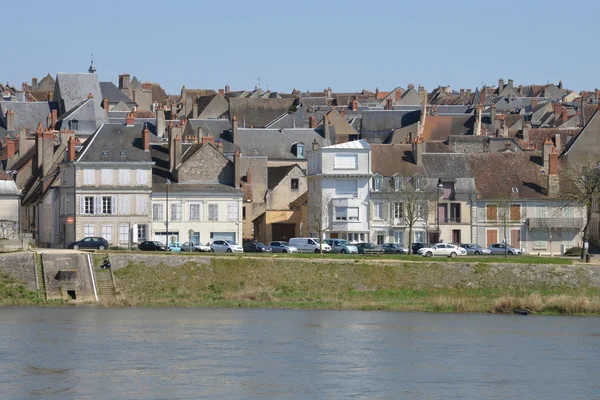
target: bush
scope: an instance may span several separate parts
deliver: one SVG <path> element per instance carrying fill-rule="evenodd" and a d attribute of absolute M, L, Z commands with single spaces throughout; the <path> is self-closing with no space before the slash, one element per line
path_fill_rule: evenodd
<path fill-rule="evenodd" d="M 582 248 L 577 246 L 570 248 L 565 251 L 564 256 L 572 256 L 577 257 L 581 255 L 581 252 Z"/>
<path fill-rule="evenodd" d="M 127 247 L 119 246 L 111 246 L 110 245 L 109 250 L 128 250 L 128 248 Z"/>

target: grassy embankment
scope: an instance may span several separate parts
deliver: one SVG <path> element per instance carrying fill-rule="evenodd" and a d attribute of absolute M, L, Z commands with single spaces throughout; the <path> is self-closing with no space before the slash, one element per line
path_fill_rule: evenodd
<path fill-rule="evenodd" d="M 299 260 L 243 258 L 235 257 L 213 258 L 204 263 L 189 262 L 179 267 L 147 267 L 143 264 L 131 263 L 126 267 L 115 271 L 118 286 L 125 299 L 121 305 L 140 306 L 226 307 L 317 309 L 391 310 L 398 311 L 513 313 L 515 309 L 526 309 L 538 314 L 600 314 L 600 289 L 591 288 L 543 287 L 530 278 L 524 285 L 509 272 L 493 268 L 488 263 L 462 264 L 456 271 L 448 270 L 448 264 L 429 259 L 427 263 L 407 262 L 402 263 L 370 262 L 353 257 L 346 264 L 328 263 L 324 260 Z M 560 267 L 556 265 L 550 273 L 560 276 Z M 512 261 L 525 260 L 516 256 Z M 486 262 L 496 261 L 487 256 Z"/>
<path fill-rule="evenodd" d="M 7 276 L 0 271 L 0 306 L 10 306 L 41 305 L 45 305 L 45 299 L 36 291 L 30 291 L 20 282 Z"/>

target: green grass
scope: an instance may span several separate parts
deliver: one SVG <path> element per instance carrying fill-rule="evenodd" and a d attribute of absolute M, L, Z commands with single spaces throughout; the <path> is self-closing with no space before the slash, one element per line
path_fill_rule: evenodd
<path fill-rule="evenodd" d="M 9 277 L 0 272 L 0 306 L 29 305 L 40 305 L 45 304 L 44 298 L 36 291 L 30 291 L 19 281 Z"/>

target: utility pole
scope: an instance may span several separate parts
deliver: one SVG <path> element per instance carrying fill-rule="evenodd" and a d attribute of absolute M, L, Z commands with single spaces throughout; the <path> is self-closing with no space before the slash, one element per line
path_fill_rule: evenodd
<path fill-rule="evenodd" d="M 167 177 L 166 182 L 166 210 L 165 214 L 166 220 L 166 243 L 165 243 L 168 249 L 169 243 L 169 191 L 170 181 Z"/>

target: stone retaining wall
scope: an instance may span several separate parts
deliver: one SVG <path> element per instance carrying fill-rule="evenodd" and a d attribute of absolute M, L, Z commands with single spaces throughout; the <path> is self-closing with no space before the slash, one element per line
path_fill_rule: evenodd
<path fill-rule="evenodd" d="M 37 290 L 35 266 L 35 258 L 33 252 L 19 252 L 15 253 L 0 254 L 0 270 L 9 276 L 24 282 L 29 290 Z"/>

